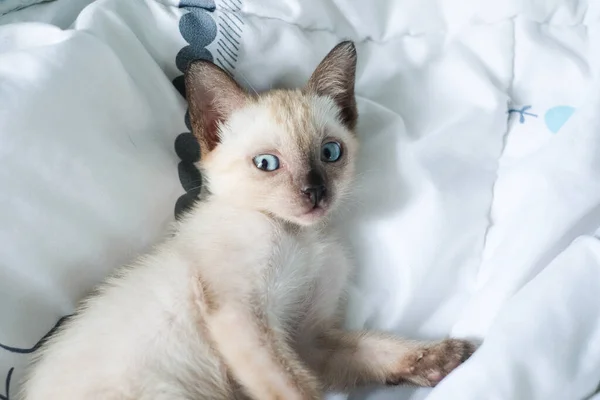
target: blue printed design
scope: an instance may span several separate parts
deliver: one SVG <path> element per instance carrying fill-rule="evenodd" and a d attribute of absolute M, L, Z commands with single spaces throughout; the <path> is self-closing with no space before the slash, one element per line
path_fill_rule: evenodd
<path fill-rule="evenodd" d="M 219 1 L 218 14 L 214 0 L 181 0 L 179 7 L 189 11 L 180 18 L 179 28 L 183 38 L 187 41 L 188 45 L 182 48 L 176 56 L 176 66 L 183 74 L 192 60 L 203 59 L 213 62 L 231 74 L 235 67 L 240 47 L 242 30 L 244 22 L 236 13 L 242 8 L 241 0 L 223 0 Z M 175 150 L 181 161 L 178 166 L 179 178 L 186 193 L 177 200 L 175 207 L 175 216 L 179 217 L 194 204 L 200 194 L 202 183 L 202 178 L 195 164 L 200 158 L 200 151 L 199 144 L 192 132 L 184 132 L 178 136 L 175 142 Z M 173 84 L 180 94 L 185 98 L 185 83 L 184 76 L 180 75 L 173 80 Z M 191 131 L 189 110 L 186 110 L 184 121 L 187 128 Z M 215 48 L 212 53 L 206 47 L 212 44 Z M 217 41 L 217 33 L 221 35 Z"/>
<path fill-rule="evenodd" d="M 211 12 L 215 10 L 215 4 L 213 0 L 181 0 L 179 6 L 180 8 L 197 7 L 202 8 L 206 10 Z"/>
<path fill-rule="evenodd" d="M 180 18 L 179 29 L 183 38 L 187 41 L 188 45 L 182 48 L 178 53 L 175 61 L 177 67 L 183 74 L 192 60 L 200 59 L 214 61 L 212 53 L 205 48 L 217 38 L 217 25 L 212 15 L 216 8 L 214 0 L 182 0 L 179 6 L 189 11 Z M 175 217 L 179 216 L 193 205 L 200 193 L 202 178 L 194 164 L 200 159 L 200 152 L 199 143 L 191 132 L 184 132 L 178 136 L 175 142 L 175 150 L 181 161 L 178 166 L 178 172 L 179 178 L 186 192 L 177 201 L 175 205 Z M 173 80 L 173 84 L 183 97 L 185 97 L 185 83 L 184 76 L 180 75 Z M 191 126 L 189 118 L 189 110 L 187 110 L 184 119 L 186 127 L 191 130 Z"/>
<path fill-rule="evenodd" d="M 557 106 L 549 109 L 545 114 L 544 118 L 547 128 L 553 133 L 557 133 L 567 121 L 568 121 L 575 111 L 575 108 L 570 106 Z"/>
<path fill-rule="evenodd" d="M 49 332 L 44 335 L 35 345 L 29 348 L 21 348 L 5 345 L 0 342 L 0 349 L 13 353 L 20 354 L 30 354 L 34 352 L 42 346 L 42 344 L 71 316 L 66 316 L 59 319 L 55 325 L 51 328 Z M 0 394 L 0 400 L 10 400 L 10 389 L 12 376 L 15 368 L 14 367 L 9 369 L 5 379 L 5 383 L 4 394 Z"/>
<path fill-rule="evenodd" d="M 539 115 L 535 114 L 532 113 L 526 111 L 530 109 L 531 109 L 532 105 L 528 105 L 524 106 L 520 109 L 513 109 L 509 108 L 508 111 L 509 117 L 511 113 L 516 113 L 520 114 L 519 121 L 522 125 L 525 121 L 525 115 L 530 116 L 537 118 L 538 116 Z"/>
<path fill-rule="evenodd" d="M 560 105 L 548 109 L 544 115 L 544 120 L 547 127 L 552 133 L 557 133 L 567 121 L 568 121 L 575 111 L 575 108 L 571 106 Z M 512 113 L 519 113 L 519 121 L 522 125 L 526 120 L 526 116 L 536 117 L 537 119 L 538 115 L 528 111 L 533 107 L 530 105 L 526 105 L 520 108 L 508 108 L 509 119 Z"/>
<path fill-rule="evenodd" d="M 176 58 L 176 63 L 177 67 L 181 72 L 185 72 L 188 63 L 196 59 L 203 59 L 213 61 L 212 54 L 205 48 L 214 41 L 217 35 L 217 26 L 213 18 L 205 8 L 189 8 L 189 12 L 181 17 L 179 24 L 180 31 L 183 37 L 189 44 L 179 51 Z"/>
<path fill-rule="evenodd" d="M 10 400 L 10 387 L 13 371 L 14 373 L 14 367 L 13 367 L 9 369 L 9 370 L 6 377 L 5 382 L 4 394 L 0 394 L 0 400 Z"/>

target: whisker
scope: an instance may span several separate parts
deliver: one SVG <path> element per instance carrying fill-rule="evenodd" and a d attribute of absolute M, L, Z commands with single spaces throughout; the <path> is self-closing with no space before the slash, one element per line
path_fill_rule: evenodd
<path fill-rule="evenodd" d="M 187 190 L 186 192 L 190 192 L 197 189 L 200 189 L 205 185 L 201 184 L 200 185 L 193 187 Z"/>
<path fill-rule="evenodd" d="M 241 77 L 246 83 L 251 90 L 253 91 L 256 96 L 258 96 L 258 92 L 256 90 L 252 85 L 250 82 L 246 77 L 243 72 L 242 72 L 238 70 L 238 73 Z"/>

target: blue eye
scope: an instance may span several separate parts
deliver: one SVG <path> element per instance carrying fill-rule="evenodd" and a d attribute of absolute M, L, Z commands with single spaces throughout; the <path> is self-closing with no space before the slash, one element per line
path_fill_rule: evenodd
<path fill-rule="evenodd" d="M 273 171 L 279 169 L 279 160 L 276 156 L 269 154 L 261 154 L 254 157 L 253 161 L 257 168 L 264 171 Z"/>
<path fill-rule="evenodd" d="M 322 161 L 327 162 L 335 162 L 340 159 L 342 154 L 342 150 L 340 144 L 336 142 L 328 142 L 323 145 L 321 151 L 321 157 Z"/>

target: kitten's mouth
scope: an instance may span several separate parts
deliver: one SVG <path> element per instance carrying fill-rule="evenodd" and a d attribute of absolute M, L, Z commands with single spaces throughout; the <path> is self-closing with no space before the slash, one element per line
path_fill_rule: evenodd
<path fill-rule="evenodd" d="M 322 206 L 318 205 L 314 207 L 307 212 L 306 215 L 320 216 L 324 215 L 326 210 L 322 207 Z"/>
<path fill-rule="evenodd" d="M 326 212 L 326 208 L 320 205 L 316 205 L 308 210 L 301 214 L 300 218 L 310 223 L 318 220 L 325 216 Z"/>

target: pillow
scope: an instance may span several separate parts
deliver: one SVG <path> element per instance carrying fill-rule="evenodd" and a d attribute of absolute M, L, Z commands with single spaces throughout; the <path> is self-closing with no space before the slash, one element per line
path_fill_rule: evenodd
<path fill-rule="evenodd" d="M 0 26 L 0 164 L 0 241 L 0 393 L 0 400 L 7 400 L 16 394 L 27 356 L 43 343 L 43 338 L 73 312 L 78 302 L 114 268 L 126 263 L 147 250 L 168 233 L 175 216 L 191 205 L 198 196 L 201 182 L 200 175 L 194 165 L 199 153 L 198 145 L 189 130 L 181 76 L 189 61 L 195 58 L 213 59 L 204 46 L 216 37 L 215 3 L 190 1 L 180 7 L 152 0 L 129 2 L 116 0 L 93 3 L 81 13 L 72 30 L 65 31 L 38 22 Z"/>

